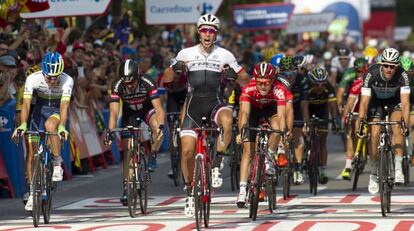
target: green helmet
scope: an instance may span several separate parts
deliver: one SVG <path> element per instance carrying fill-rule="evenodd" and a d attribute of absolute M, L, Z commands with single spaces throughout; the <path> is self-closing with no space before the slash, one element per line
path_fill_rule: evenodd
<path fill-rule="evenodd" d="M 282 71 L 286 71 L 291 70 L 294 68 L 293 63 L 293 57 L 291 56 L 286 56 L 282 58 L 280 63 L 280 67 Z"/>
<path fill-rule="evenodd" d="M 410 71 L 408 70 L 413 69 L 414 65 L 413 67 L 413 63 L 411 59 L 404 56 L 402 56 L 400 60 L 400 64 L 403 68 L 406 71 Z"/>
<path fill-rule="evenodd" d="M 362 57 L 358 57 L 360 58 L 356 58 L 353 64 L 354 68 L 356 69 L 360 69 L 365 68 L 365 67 L 368 63 L 368 61 L 364 58 Z"/>

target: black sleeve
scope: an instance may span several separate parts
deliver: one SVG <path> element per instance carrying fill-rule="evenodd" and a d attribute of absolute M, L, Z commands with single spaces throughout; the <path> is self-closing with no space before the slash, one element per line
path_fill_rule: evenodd
<path fill-rule="evenodd" d="M 151 101 L 152 100 L 158 98 L 159 98 L 159 96 L 157 92 L 158 88 L 155 81 L 149 76 L 147 75 L 142 75 L 140 78 L 141 82 L 145 87 L 147 91 L 147 93 Z"/>

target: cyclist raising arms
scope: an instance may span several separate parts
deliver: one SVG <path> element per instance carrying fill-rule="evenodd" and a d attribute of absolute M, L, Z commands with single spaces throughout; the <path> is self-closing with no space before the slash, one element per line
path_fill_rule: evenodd
<path fill-rule="evenodd" d="M 240 190 L 236 205 L 240 208 L 244 207 L 246 200 L 246 191 L 248 174 L 250 161 L 255 149 L 256 132 L 246 130 L 245 137 L 241 137 L 242 128 L 247 126 L 257 127 L 260 119 L 264 118 L 271 126 L 271 128 L 286 131 L 285 111 L 287 98 L 291 99 L 291 95 L 287 90 L 285 86 L 274 80 L 275 74 L 275 68 L 269 63 L 263 62 L 258 64 L 254 67 L 253 74 L 254 79 L 248 84 L 243 87 L 240 98 L 239 121 L 239 133 L 236 138 L 237 143 L 243 143 L 243 153 L 240 166 Z M 266 173 L 270 175 L 276 174 L 272 160 L 278 146 L 280 135 L 276 134 L 272 134 L 269 139 L 269 147 L 267 153 L 268 155 L 265 160 Z"/>
<path fill-rule="evenodd" d="M 67 118 L 67 114 L 73 86 L 73 80 L 70 76 L 63 72 L 64 68 L 64 62 L 62 56 L 57 52 L 47 52 L 43 58 L 41 64 L 41 70 L 33 73 L 27 77 L 25 84 L 22 107 L 21 106 L 20 125 L 13 133 L 13 138 L 17 137 L 19 132 L 25 133 L 28 127 L 27 122 L 29 118 L 30 107 L 33 93 L 35 92 L 37 96 L 35 105 L 33 109 L 32 116 L 29 129 L 34 131 L 39 130 L 45 130 L 48 132 L 58 133 L 59 137 L 55 136 L 49 136 L 51 146 L 51 150 L 53 154 L 53 170 L 52 181 L 57 182 L 62 181 L 63 177 L 63 170 L 61 166 L 62 158 L 60 154 L 61 144 L 59 139 L 67 139 L 68 133 L 65 127 Z M 32 189 L 30 185 L 29 196 L 25 208 L 28 211 L 32 211 L 33 204 Z M 39 137 L 29 137 L 29 141 L 37 148 Z"/>
<path fill-rule="evenodd" d="M 391 48 L 387 48 L 381 53 L 381 62 L 370 66 L 364 75 L 361 93 L 361 98 L 360 107 L 357 125 L 359 125 L 361 120 L 379 121 L 383 119 L 385 115 L 384 108 L 386 106 L 391 110 L 390 121 L 409 120 L 410 102 L 410 88 L 408 75 L 403 68 L 399 66 L 400 56 L 398 50 Z M 377 175 L 378 163 L 377 158 L 380 129 L 380 126 L 372 126 L 371 131 L 370 148 L 369 152 L 371 157 L 371 172 L 368 189 L 371 194 L 376 194 L 379 190 Z M 399 126 L 392 126 L 392 141 L 396 153 L 395 158 L 395 184 L 404 184 L 404 176 L 402 170 L 403 141 L 404 142 L 403 134 L 407 135 L 410 130 L 401 131 Z"/>
<path fill-rule="evenodd" d="M 241 85 L 246 84 L 249 78 L 247 74 L 237 62 L 233 54 L 227 50 L 214 44 L 220 27 L 220 21 L 216 16 L 209 14 L 200 16 L 197 25 L 200 44 L 181 50 L 176 57 L 177 62 L 164 72 L 164 83 L 171 82 L 174 77 L 174 71 L 188 69 L 188 76 L 189 90 L 185 105 L 185 117 L 182 125 L 181 138 L 182 153 L 181 166 L 186 186 L 187 196 L 185 210 L 187 216 L 194 216 L 194 199 L 191 195 L 192 189 L 191 185 L 194 169 L 194 157 L 196 146 L 196 139 L 197 135 L 191 128 L 202 127 L 202 117 L 211 118 L 218 125 L 223 127 L 224 133 L 224 143 L 220 138 L 217 142 L 217 154 L 212 167 L 212 186 L 215 188 L 222 186 L 222 179 L 219 170 L 222 158 L 231 138 L 232 126 L 232 109 L 223 104 L 223 98 L 218 92 L 222 79 L 223 74 L 238 80 Z M 224 70 L 224 65 L 231 67 Z"/>
<path fill-rule="evenodd" d="M 158 151 L 162 141 L 165 116 L 165 113 L 159 97 L 157 93 L 157 88 L 155 82 L 150 77 L 145 74 L 141 74 L 138 64 L 134 60 L 127 59 L 120 64 L 119 71 L 119 80 L 114 82 L 110 101 L 109 105 L 110 115 L 107 133 L 106 137 L 110 138 L 104 141 L 106 145 L 110 145 L 112 142 L 113 136 L 110 130 L 116 128 L 119 112 L 121 98 L 123 103 L 122 108 L 122 127 L 130 126 L 139 127 L 140 123 L 137 119 L 144 121 L 150 126 L 152 133 L 152 138 L 153 142 L 151 146 L 152 155 L 155 155 Z M 127 136 L 122 135 L 124 151 L 123 166 L 123 182 L 124 190 L 123 195 L 120 200 L 125 207 L 127 205 L 126 188 L 126 180 L 128 172 L 128 159 L 126 156 L 128 145 L 128 141 Z"/>

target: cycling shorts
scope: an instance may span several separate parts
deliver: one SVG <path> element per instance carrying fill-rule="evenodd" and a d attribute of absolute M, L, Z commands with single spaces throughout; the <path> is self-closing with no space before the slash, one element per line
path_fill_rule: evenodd
<path fill-rule="evenodd" d="M 300 101 L 296 103 L 293 103 L 294 117 L 294 125 L 293 123 L 294 128 L 302 128 L 304 124 L 303 119 L 301 107 L 300 102 L 302 101 Z"/>
<path fill-rule="evenodd" d="M 277 107 L 276 105 L 272 105 L 261 109 L 260 110 L 256 108 L 252 107 L 249 118 L 249 126 L 252 127 L 258 127 L 261 121 L 266 121 L 270 123 L 270 119 L 273 117 L 277 116 Z M 257 133 L 256 131 L 246 130 L 244 136 L 248 138 L 248 142 L 255 142 Z"/>
<path fill-rule="evenodd" d="M 60 108 L 55 106 L 49 106 L 44 103 L 39 102 L 34 106 L 33 110 L 30 123 L 29 130 L 33 131 L 46 130 L 45 127 L 45 123 L 50 117 L 54 117 L 59 120 L 60 120 Z"/>
<path fill-rule="evenodd" d="M 167 105 L 167 112 L 179 112 L 184 103 L 186 98 L 187 90 L 183 90 L 185 91 L 173 92 L 168 92 Z"/>
<path fill-rule="evenodd" d="M 189 135 L 190 136 L 197 137 L 197 134 L 191 129 L 200 127 L 203 125 L 202 118 L 206 116 L 207 122 L 212 123 L 218 124 L 217 117 L 220 111 L 224 110 L 228 110 L 233 111 L 230 107 L 226 105 L 222 102 L 216 97 L 208 97 L 188 96 L 187 101 L 185 112 L 186 112 L 182 126 L 182 130 L 180 134 L 181 137 Z"/>
<path fill-rule="evenodd" d="M 144 107 L 143 109 L 136 111 L 131 110 L 125 107 L 123 107 L 122 121 L 121 125 L 124 129 L 127 126 L 140 127 L 141 123 L 141 122 L 145 122 L 148 126 L 151 117 L 155 112 L 155 110 L 151 107 Z M 128 132 L 125 132 L 121 134 L 121 138 L 125 139 L 129 137 Z"/>
<path fill-rule="evenodd" d="M 313 115 L 319 118 L 320 119 L 324 120 L 324 122 L 319 123 L 319 131 L 326 132 L 328 132 L 329 118 L 329 113 L 327 105 L 326 106 L 322 106 L 318 107 L 319 106 L 309 107 L 310 118 L 312 118 Z"/>
<path fill-rule="evenodd" d="M 385 119 L 385 112 L 384 107 L 387 106 L 391 111 L 392 112 L 397 111 L 401 111 L 401 106 L 400 99 L 379 100 L 374 99 L 376 98 L 371 98 L 368 109 L 368 119 L 378 118 L 379 119 Z"/>

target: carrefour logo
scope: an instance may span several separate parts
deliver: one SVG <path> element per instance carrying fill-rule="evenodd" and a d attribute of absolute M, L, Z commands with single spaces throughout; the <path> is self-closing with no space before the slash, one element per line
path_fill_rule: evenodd
<path fill-rule="evenodd" d="M 197 10 L 199 11 L 201 15 L 207 14 L 211 12 L 212 12 L 213 8 L 213 5 L 207 2 L 203 2 L 203 3 L 197 6 Z"/>
<path fill-rule="evenodd" d="M 177 5 L 164 7 L 151 6 L 150 9 L 151 13 L 165 14 L 166 13 L 187 13 L 192 11 L 192 7 L 190 6 L 182 6 L 175 4 Z"/>

